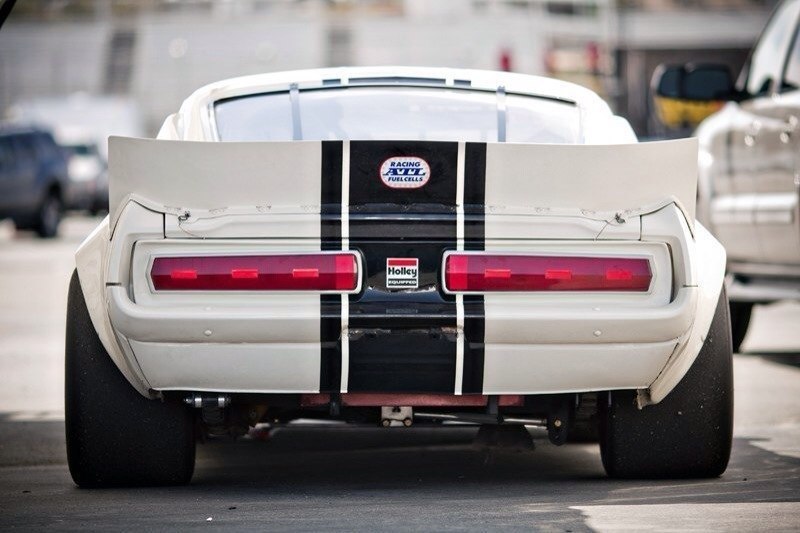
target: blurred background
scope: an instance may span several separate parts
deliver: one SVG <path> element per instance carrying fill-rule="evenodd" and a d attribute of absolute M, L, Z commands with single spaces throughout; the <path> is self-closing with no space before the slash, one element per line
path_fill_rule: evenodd
<path fill-rule="evenodd" d="M 240 0 L 236 1 L 124 0 L 18 0 L 0 35 L 0 106 L 7 118 L 39 122 L 53 128 L 58 141 L 69 143 L 80 137 L 95 137 L 102 153 L 104 137 L 110 133 L 153 136 L 166 115 L 177 110 L 182 100 L 199 86 L 228 77 L 274 71 L 342 65 L 420 65 L 506 70 L 564 78 L 589 87 L 607 99 L 617 113 L 627 117 L 640 137 L 664 134 L 652 117 L 648 85 L 658 63 L 697 61 L 724 63 L 737 73 L 777 1 L 771 0 L 589 0 L 567 1 L 521 0 Z"/>
<path fill-rule="evenodd" d="M 668 130 L 656 118 L 649 82 L 659 64 L 710 63 L 727 66 L 737 74 L 778 0 L 139 0 L 17 0 L 0 34 L 0 216 L 43 237 L 55 236 L 61 215 L 66 211 L 96 214 L 107 208 L 106 139 L 110 134 L 154 137 L 165 117 L 178 109 L 183 99 L 202 85 L 230 77 L 285 70 L 332 66 L 399 65 L 438 66 L 501 70 L 555 77 L 587 86 L 605 98 L 616 113 L 626 117 L 642 140 L 691 135 L 694 124 Z M 44 175 L 58 177 L 46 195 L 41 189 Z"/>

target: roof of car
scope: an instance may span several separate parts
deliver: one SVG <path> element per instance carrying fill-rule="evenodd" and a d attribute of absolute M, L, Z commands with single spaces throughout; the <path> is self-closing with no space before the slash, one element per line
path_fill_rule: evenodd
<path fill-rule="evenodd" d="M 201 87 L 187 99 L 185 105 L 194 105 L 198 100 L 211 101 L 264 92 L 287 90 L 296 85 L 299 90 L 326 87 L 348 87 L 368 84 L 395 85 L 417 85 L 437 87 L 469 88 L 494 91 L 501 87 L 505 92 L 524 94 L 576 104 L 582 107 L 592 107 L 605 104 L 593 91 L 575 84 L 550 78 L 516 73 L 481 70 L 423 67 L 382 66 L 378 67 L 348 67 L 301 70 L 252 75 L 224 80 Z"/>
<path fill-rule="evenodd" d="M 381 66 L 377 67 L 347 67 L 301 70 L 251 75 L 219 81 L 199 88 L 184 101 L 178 113 L 168 117 L 162 127 L 163 135 L 169 139 L 170 128 L 174 128 L 174 136 L 186 140 L 205 140 L 213 129 L 213 113 L 210 106 L 221 100 L 265 93 L 290 91 L 295 88 L 300 91 L 329 88 L 374 86 L 387 87 L 415 87 L 448 88 L 526 95 L 576 106 L 580 110 L 581 120 L 589 116 L 613 116 L 609 106 L 593 91 L 575 84 L 550 78 L 516 73 L 481 70 L 423 67 Z"/>
<path fill-rule="evenodd" d="M 46 129 L 34 125 L 14 123 L 0 123 L 0 136 L 24 135 L 33 134 L 49 134 L 50 132 Z"/>

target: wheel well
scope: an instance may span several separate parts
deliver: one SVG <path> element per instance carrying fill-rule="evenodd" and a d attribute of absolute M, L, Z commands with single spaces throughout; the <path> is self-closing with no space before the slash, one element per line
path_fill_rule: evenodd
<path fill-rule="evenodd" d="M 48 186 L 47 191 L 47 196 L 55 196 L 60 199 L 62 195 L 62 189 L 61 185 L 57 182 L 53 182 Z"/>

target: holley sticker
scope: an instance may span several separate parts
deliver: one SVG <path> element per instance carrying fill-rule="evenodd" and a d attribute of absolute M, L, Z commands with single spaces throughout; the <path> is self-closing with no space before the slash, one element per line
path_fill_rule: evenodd
<path fill-rule="evenodd" d="M 387 258 L 386 271 L 386 285 L 387 289 L 405 289 L 418 287 L 418 258 Z"/>

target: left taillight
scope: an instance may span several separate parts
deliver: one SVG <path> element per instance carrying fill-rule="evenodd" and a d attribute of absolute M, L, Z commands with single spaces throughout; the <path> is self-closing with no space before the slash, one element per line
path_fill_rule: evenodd
<path fill-rule="evenodd" d="M 324 253 L 318 254 L 188 256 L 162 256 L 154 258 L 150 272 L 153 288 L 157 291 L 320 291 L 351 292 L 356 290 L 359 284 L 358 259 L 354 253 Z"/>

